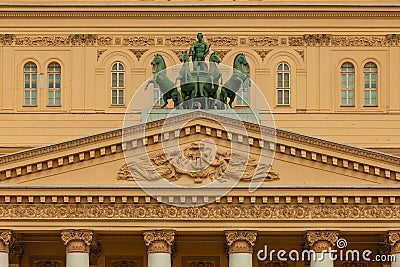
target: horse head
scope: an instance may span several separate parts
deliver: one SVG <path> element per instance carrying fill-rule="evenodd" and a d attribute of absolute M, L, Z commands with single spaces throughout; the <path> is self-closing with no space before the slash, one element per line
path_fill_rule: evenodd
<path fill-rule="evenodd" d="M 153 67 L 153 73 L 156 73 L 166 68 L 166 65 L 164 60 L 162 56 L 158 54 L 155 54 L 153 60 L 152 59 L 151 64 Z"/>
<path fill-rule="evenodd" d="M 216 52 L 213 52 L 210 56 L 210 60 L 208 61 L 213 62 L 214 62 L 218 64 L 222 61 L 221 60 Z"/>
<path fill-rule="evenodd" d="M 234 69 L 241 71 L 243 73 L 248 74 L 249 72 L 249 65 L 245 56 L 244 53 L 240 53 L 235 57 L 234 64 Z"/>
<path fill-rule="evenodd" d="M 185 63 L 189 61 L 189 55 L 187 51 L 182 51 L 182 53 L 179 59 L 181 61 L 179 62 Z"/>

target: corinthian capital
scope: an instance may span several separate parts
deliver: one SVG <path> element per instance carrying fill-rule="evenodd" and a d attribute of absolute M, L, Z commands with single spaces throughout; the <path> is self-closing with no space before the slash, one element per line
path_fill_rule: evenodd
<path fill-rule="evenodd" d="M 339 232 L 337 231 L 308 231 L 307 234 L 307 242 L 311 249 L 318 253 L 325 251 L 329 251 L 331 249 L 335 246 L 339 236 Z"/>
<path fill-rule="evenodd" d="M 237 230 L 233 230 L 231 231 L 225 231 L 226 241 L 229 248 L 229 254 L 234 253 L 253 253 L 253 248 L 255 244 L 257 236 L 257 235 L 256 231 Z"/>
<path fill-rule="evenodd" d="M 66 247 L 66 253 L 72 253 L 76 252 L 83 253 L 89 253 L 93 235 L 93 231 L 83 230 L 67 230 L 61 232 L 61 238 L 63 242 Z"/>
<path fill-rule="evenodd" d="M 400 253 L 400 231 L 389 231 L 388 234 L 388 240 L 391 246 L 391 253 L 394 254 Z"/>
<path fill-rule="evenodd" d="M 12 233 L 11 231 L 1 231 L 0 234 L 0 252 L 8 253 L 9 251 L 9 246 L 11 241 Z"/>
<path fill-rule="evenodd" d="M 145 231 L 143 234 L 145 243 L 148 248 L 148 254 L 153 253 L 171 253 L 171 249 L 174 243 L 175 232 L 172 230 L 154 230 L 150 231 Z"/>

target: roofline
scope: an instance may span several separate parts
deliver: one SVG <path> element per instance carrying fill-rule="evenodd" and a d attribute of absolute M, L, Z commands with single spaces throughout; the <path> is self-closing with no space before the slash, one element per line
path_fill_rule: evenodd
<path fill-rule="evenodd" d="M 120 138 L 119 142 L 122 142 L 122 130 L 129 130 L 129 132 L 135 132 L 139 131 L 145 127 L 149 129 L 158 127 L 161 121 L 166 120 L 164 119 L 154 121 L 145 123 L 141 123 L 130 126 L 123 127 L 95 134 L 76 138 L 69 140 L 51 144 L 3 155 L 0 156 L 0 166 L 9 162 L 13 162 L 17 160 L 25 159 L 33 156 L 41 154 L 40 151 L 44 153 L 50 153 L 54 151 L 59 151 L 68 149 L 72 147 L 74 142 L 76 146 L 98 142 L 100 140 L 105 140 L 113 138 Z M 303 143 L 297 140 L 301 137 L 310 142 L 304 144 L 312 145 L 313 141 L 319 141 L 324 143 L 326 148 L 332 151 L 343 152 L 340 150 L 334 149 L 333 147 L 349 150 L 345 152 L 351 154 L 350 149 L 354 151 L 364 152 L 366 154 L 365 158 L 372 159 L 377 159 L 371 155 L 381 156 L 387 159 L 386 161 L 382 160 L 379 160 L 392 165 L 400 166 L 400 156 L 390 154 L 365 148 L 354 146 L 333 141 L 318 137 L 311 136 L 287 130 L 272 127 L 264 125 L 260 125 L 264 131 L 276 131 L 276 137 L 299 143 Z M 212 119 L 216 117 L 223 118 L 233 123 L 238 120 L 206 112 L 199 110 L 173 116 L 174 120 L 184 119 L 192 114 L 200 113 L 203 115 L 198 118 Z M 245 125 L 251 126 L 256 124 L 248 122 L 241 122 Z M 289 136 L 285 138 L 285 134 L 289 134 Z"/>

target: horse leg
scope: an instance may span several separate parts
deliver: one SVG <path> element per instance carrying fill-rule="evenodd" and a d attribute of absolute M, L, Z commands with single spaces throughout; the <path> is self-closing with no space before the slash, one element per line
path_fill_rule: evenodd
<path fill-rule="evenodd" d="M 233 108 L 232 105 L 235 99 L 236 95 L 234 92 L 230 92 L 229 97 L 230 101 L 229 99 L 229 104 L 230 108 Z"/>
<path fill-rule="evenodd" d="M 170 97 L 170 93 L 168 92 L 163 95 L 163 100 L 164 104 L 160 107 L 163 108 L 165 108 L 168 104 L 168 99 L 172 98 Z"/>

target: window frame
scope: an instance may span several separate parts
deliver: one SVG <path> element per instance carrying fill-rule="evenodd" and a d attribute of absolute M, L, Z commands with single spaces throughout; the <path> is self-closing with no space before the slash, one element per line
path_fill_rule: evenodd
<path fill-rule="evenodd" d="M 340 106 L 343 107 L 355 107 L 356 105 L 356 71 L 355 66 L 352 62 L 346 61 L 340 65 Z M 350 81 L 349 77 L 352 77 L 352 87 L 349 86 Z M 348 103 L 350 99 L 352 99 L 352 103 Z M 346 100 L 346 103 L 342 103 L 344 99 Z M 343 87 L 344 83 L 342 82 L 345 82 L 345 87 Z M 352 93 L 352 97 L 350 97 L 350 93 Z M 345 98 L 344 97 L 343 99 L 343 94 L 345 94 Z M 345 74 L 345 81 L 343 78 Z M 349 69 L 353 69 L 350 72 Z"/>
<path fill-rule="evenodd" d="M 111 80 L 110 79 L 111 93 L 111 98 L 110 100 L 111 106 L 124 106 L 125 104 L 125 99 L 126 77 L 126 69 L 124 63 L 120 61 L 115 61 L 111 66 L 110 76 Z M 121 75 L 122 77 L 122 87 L 121 84 Z M 114 74 L 116 77 L 116 79 L 114 79 Z M 115 87 L 114 84 L 114 80 L 115 82 Z M 115 70 L 114 66 L 116 66 Z M 122 65 L 122 70 L 121 68 Z M 115 98 L 115 103 L 114 101 Z"/>
<path fill-rule="evenodd" d="M 281 61 L 283 62 L 279 62 L 276 68 L 276 86 L 275 84 L 276 92 L 276 105 L 279 106 L 290 106 L 291 104 L 291 67 L 289 63 L 285 61 Z M 287 80 L 288 86 L 285 86 L 286 83 L 285 74 L 287 74 Z M 286 96 L 285 98 L 285 93 L 287 93 L 287 103 L 285 102 Z M 282 77 L 282 81 L 278 78 Z M 280 82 L 283 85 L 279 86 Z M 287 70 L 286 71 L 285 66 L 287 66 Z M 282 66 L 282 69 L 280 69 L 280 66 Z M 282 103 L 279 103 L 281 99 Z"/>
<path fill-rule="evenodd" d="M 23 81 L 24 85 L 23 86 L 23 107 L 38 107 L 38 79 L 39 77 L 38 72 L 38 68 L 37 64 L 32 61 L 27 61 L 23 66 Z M 27 65 L 33 65 L 36 71 L 32 71 L 32 66 L 29 67 L 29 70 L 27 70 Z M 31 76 L 34 76 L 36 80 L 35 86 L 33 86 L 33 77 Z M 35 102 L 33 105 L 33 92 L 35 95 Z M 28 77 L 29 85 L 27 88 L 27 80 L 26 78 L 28 74 Z M 27 99 L 26 94 L 29 93 L 29 97 Z M 29 104 L 25 101 L 29 98 Z"/>
<path fill-rule="evenodd" d="M 377 107 L 378 105 L 378 76 L 378 67 L 376 63 L 371 61 L 364 64 L 363 71 L 363 106 L 366 107 Z M 366 75 L 368 75 L 368 82 L 370 87 L 366 89 L 366 81 L 367 83 Z M 372 95 L 373 91 L 375 95 L 375 103 L 371 103 L 373 98 Z M 370 103 L 366 103 L 366 95 L 367 91 L 369 94 L 368 98 L 369 102 Z M 369 67 L 369 68 L 370 69 L 366 70 L 368 65 L 373 65 L 373 67 Z M 375 80 L 372 79 L 373 75 L 375 75 Z M 376 87 L 372 87 L 374 82 Z M 376 69 L 374 71 L 370 70 L 372 69 Z"/>
<path fill-rule="evenodd" d="M 62 105 L 61 89 L 62 87 L 62 69 L 61 64 L 55 61 L 51 61 L 47 66 L 47 107 L 61 107 Z"/>

